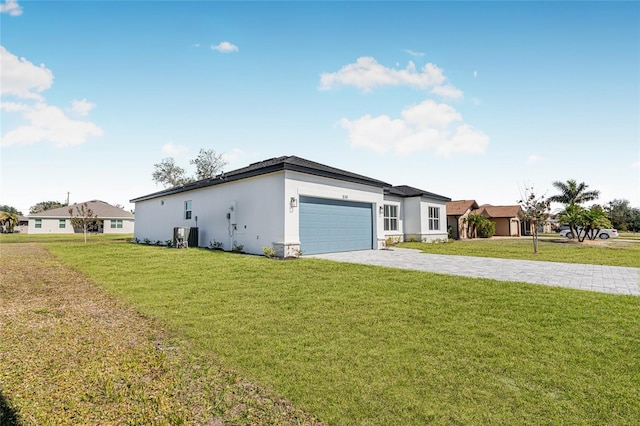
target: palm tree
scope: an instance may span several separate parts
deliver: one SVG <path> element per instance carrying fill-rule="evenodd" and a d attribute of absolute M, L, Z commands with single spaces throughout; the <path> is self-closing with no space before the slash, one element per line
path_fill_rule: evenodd
<path fill-rule="evenodd" d="M 0 212 L 0 229 L 4 232 L 13 232 L 14 227 L 18 225 L 19 221 L 18 216 L 12 213 L 6 212 L 2 211 L 4 212 Z"/>
<path fill-rule="evenodd" d="M 566 182 L 556 181 L 551 184 L 560 191 L 560 194 L 549 197 L 550 201 L 564 204 L 568 206 L 581 204 L 585 202 L 597 199 L 600 193 L 598 190 L 587 191 L 588 186 L 583 182 L 578 184 L 576 180 L 571 179 Z"/>

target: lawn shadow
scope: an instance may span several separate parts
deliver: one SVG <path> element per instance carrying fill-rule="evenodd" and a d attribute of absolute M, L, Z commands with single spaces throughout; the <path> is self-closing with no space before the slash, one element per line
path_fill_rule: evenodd
<path fill-rule="evenodd" d="M 15 426 L 20 425 L 17 415 L 13 409 L 9 405 L 1 391 L 0 392 L 0 426 Z"/>

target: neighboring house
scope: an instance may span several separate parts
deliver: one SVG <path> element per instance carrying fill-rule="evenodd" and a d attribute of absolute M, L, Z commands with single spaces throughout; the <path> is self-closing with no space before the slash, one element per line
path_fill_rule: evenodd
<path fill-rule="evenodd" d="M 493 206 L 489 204 L 478 206 L 475 200 L 457 200 L 446 203 L 447 215 L 447 223 L 451 230 L 451 237 L 455 239 L 464 239 L 468 238 L 468 228 L 467 219 L 469 215 L 473 214 L 482 215 L 495 223 L 496 227 L 495 236 L 512 236 L 517 237 L 529 234 L 529 223 L 522 220 L 523 212 L 521 206 L 517 205 L 501 206 Z"/>
<path fill-rule="evenodd" d="M 523 214 L 522 207 L 518 205 L 498 206 L 493 206 L 485 203 L 471 213 L 474 214 L 478 214 L 487 218 L 496 224 L 496 229 L 495 236 L 510 236 L 517 237 L 528 234 L 528 223 L 520 221 Z"/>
<path fill-rule="evenodd" d="M 163 242 L 174 238 L 174 227 L 197 227 L 198 245 L 202 247 L 213 246 L 229 250 L 242 248 L 247 253 L 262 254 L 265 247 L 272 247 L 280 257 L 319 253 L 384 248 L 386 239 L 430 241 L 447 238 L 446 223 L 446 203 L 450 198 L 405 186 L 394 187 L 381 181 L 293 156 L 284 156 L 255 163 L 243 168 L 203 180 L 132 199 L 135 204 L 136 218 L 135 238 L 139 241 Z"/>
<path fill-rule="evenodd" d="M 120 208 L 98 200 L 86 201 L 87 206 L 97 215 L 96 221 L 96 225 L 91 228 L 89 232 L 102 233 L 134 233 L 134 215 Z M 83 229 L 76 229 L 71 225 L 69 209 L 72 208 L 75 216 L 77 207 L 86 203 L 77 203 L 72 205 L 49 210 L 28 216 L 28 234 L 53 233 L 66 233 L 83 232 Z"/>
<path fill-rule="evenodd" d="M 27 233 L 28 229 L 28 217 L 24 216 L 18 216 L 18 225 L 14 228 L 14 232 L 19 233 Z"/>
<path fill-rule="evenodd" d="M 468 225 L 466 220 L 469 214 L 479 207 L 475 200 L 458 200 L 456 201 L 451 201 L 446 203 L 447 219 L 447 225 L 451 230 L 451 238 L 456 239 L 468 239 Z"/>

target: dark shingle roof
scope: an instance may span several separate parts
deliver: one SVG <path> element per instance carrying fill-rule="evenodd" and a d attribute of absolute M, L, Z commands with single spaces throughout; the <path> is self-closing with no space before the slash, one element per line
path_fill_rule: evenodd
<path fill-rule="evenodd" d="M 294 156 L 282 156 L 250 164 L 249 166 L 221 174 L 213 178 L 198 181 L 132 199 L 132 203 L 206 187 L 269 173 L 285 170 L 296 171 L 309 174 L 383 188 L 391 186 L 389 184 L 375 179 L 353 173 Z"/>
<path fill-rule="evenodd" d="M 434 199 L 445 201 L 451 201 L 451 199 L 447 197 L 412 187 L 405 185 L 401 185 L 399 186 L 395 186 L 388 188 L 388 192 L 390 195 L 394 195 L 402 197 L 410 197 L 423 196 L 428 197 Z"/>
<path fill-rule="evenodd" d="M 99 200 L 86 201 L 87 206 L 96 214 L 98 219 L 122 218 L 131 219 L 135 218 L 133 214 L 122 209 Z M 29 218 L 70 218 L 69 209 L 72 208 L 75 214 L 76 210 L 76 206 L 80 206 L 86 203 L 82 202 L 63 207 L 48 210 L 35 214 L 29 215 Z"/>

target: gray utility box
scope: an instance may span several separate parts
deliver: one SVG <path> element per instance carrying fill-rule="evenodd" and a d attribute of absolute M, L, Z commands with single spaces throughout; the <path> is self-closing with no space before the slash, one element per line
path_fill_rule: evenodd
<path fill-rule="evenodd" d="M 174 227 L 173 234 L 173 243 L 174 247 L 179 248 L 198 247 L 199 240 L 198 239 L 198 227 Z"/>

